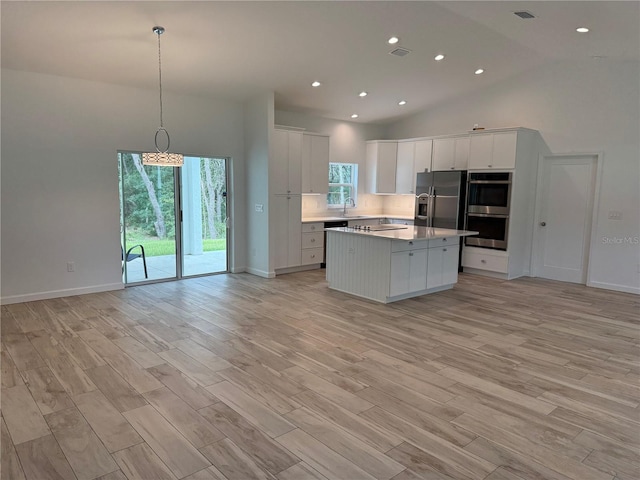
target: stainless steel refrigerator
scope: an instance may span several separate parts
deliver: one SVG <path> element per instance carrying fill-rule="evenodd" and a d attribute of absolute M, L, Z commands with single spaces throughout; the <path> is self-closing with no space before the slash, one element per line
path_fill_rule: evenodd
<path fill-rule="evenodd" d="M 416 190 L 415 215 L 414 225 L 419 226 L 464 230 L 465 218 L 467 183 L 466 171 L 438 171 L 436 172 L 417 173 Z M 459 258 L 461 258 L 462 244 L 461 241 Z M 461 271 L 461 264 L 459 260 L 459 271 Z"/>
<path fill-rule="evenodd" d="M 466 172 L 460 171 L 438 171 L 438 172 L 417 173 L 415 215 L 415 225 L 433 227 L 455 229 L 463 229 L 464 223 L 466 187 Z"/>

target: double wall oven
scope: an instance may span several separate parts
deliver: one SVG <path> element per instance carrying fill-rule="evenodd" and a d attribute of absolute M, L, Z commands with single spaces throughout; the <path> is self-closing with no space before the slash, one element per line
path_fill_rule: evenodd
<path fill-rule="evenodd" d="M 512 182 L 512 172 L 489 172 L 487 173 L 470 173 L 468 179 L 466 229 L 480 232 L 477 236 L 466 237 L 465 245 L 507 250 L 511 192 Z"/>

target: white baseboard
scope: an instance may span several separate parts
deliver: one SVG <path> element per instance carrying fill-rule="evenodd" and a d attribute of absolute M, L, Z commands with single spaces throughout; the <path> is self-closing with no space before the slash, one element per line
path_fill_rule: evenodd
<path fill-rule="evenodd" d="M 598 282 L 587 282 L 587 286 L 590 287 L 599 288 L 603 289 L 635 294 L 640 295 L 640 288 L 623 285 L 614 284 Z"/>
<path fill-rule="evenodd" d="M 245 270 L 248 273 L 265 278 L 275 278 L 275 272 L 269 272 L 258 269 L 257 269 L 250 267 L 246 267 Z"/>
<path fill-rule="evenodd" d="M 293 273 L 301 272 L 311 270 L 319 269 L 321 268 L 320 264 L 311 264 L 309 265 L 305 265 L 301 266 L 284 268 L 275 270 L 276 276 L 279 275 Z"/>
<path fill-rule="evenodd" d="M 120 282 L 118 283 L 98 285 L 87 287 L 58 290 L 19 295 L 15 295 L 3 297 L 0 298 L 0 304 L 5 305 L 33 301 L 64 297 L 109 291 L 124 289 L 124 283 Z"/>
<path fill-rule="evenodd" d="M 463 273 L 465 273 L 484 276 L 494 278 L 500 279 L 507 280 L 509 279 L 507 274 L 474 268 L 468 267 L 463 267 Z"/>

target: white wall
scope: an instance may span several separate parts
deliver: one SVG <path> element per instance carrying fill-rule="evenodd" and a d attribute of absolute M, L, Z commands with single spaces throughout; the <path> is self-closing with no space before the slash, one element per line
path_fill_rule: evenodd
<path fill-rule="evenodd" d="M 640 293 L 640 246 L 636 243 L 606 243 L 603 238 L 638 238 L 640 234 L 640 68 L 637 62 L 625 62 L 612 59 L 586 59 L 575 63 L 561 62 L 547 68 L 533 71 L 474 94 L 446 103 L 390 126 L 387 131 L 388 138 L 406 138 L 419 136 L 459 133 L 470 130 L 476 122 L 484 127 L 524 126 L 538 130 L 553 153 L 582 152 L 603 152 L 604 159 L 599 204 L 595 206 L 597 213 L 596 242 L 591 251 L 591 285 Z M 622 220 L 608 220 L 608 211 L 622 211 Z"/>
<path fill-rule="evenodd" d="M 302 128 L 310 132 L 322 134 L 330 136 L 330 161 L 340 163 L 357 163 L 359 172 L 358 179 L 358 200 L 357 208 L 352 211 L 352 214 L 381 213 L 384 200 L 382 196 L 364 194 L 365 182 L 365 140 L 382 139 L 385 128 L 380 125 L 358 123 L 318 117 L 300 113 L 276 110 L 275 115 L 275 124 L 279 125 Z M 303 195 L 302 201 L 303 217 L 333 215 L 336 211 L 330 212 L 327 207 L 326 195 Z"/>
<path fill-rule="evenodd" d="M 274 92 L 269 92 L 252 99 L 244 105 L 245 123 L 246 180 L 246 216 L 248 228 L 247 233 L 247 272 L 266 277 L 270 276 L 269 271 L 269 151 L 270 137 L 274 119 Z M 263 212 L 257 212 L 254 205 L 263 205 Z"/>
<path fill-rule="evenodd" d="M 2 110 L 1 181 L 2 207 L 1 297 L 4 303 L 122 288 L 117 157 L 117 150 L 147 150 L 153 148 L 153 137 L 158 124 L 157 92 L 68 78 L 2 69 Z M 244 209 L 243 109 L 240 103 L 172 94 L 164 91 L 164 123 L 171 134 L 172 150 L 196 156 L 227 156 L 232 158 L 232 218 L 236 219 L 234 226 L 235 239 L 245 237 Z M 234 249 L 233 265 L 245 265 L 244 244 Z M 75 261 L 76 272 L 68 273 L 65 266 L 68 261 Z"/>

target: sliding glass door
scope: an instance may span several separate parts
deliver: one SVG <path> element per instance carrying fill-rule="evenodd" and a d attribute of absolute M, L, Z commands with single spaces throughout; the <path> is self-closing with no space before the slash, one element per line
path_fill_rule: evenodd
<path fill-rule="evenodd" d="M 142 165 L 140 152 L 119 152 L 122 272 L 125 284 L 133 284 L 224 272 L 228 271 L 227 184 L 227 158 L 214 158 L 186 157 L 184 166 L 179 168 Z"/>
<path fill-rule="evenodd" d="M 217 158 L 185 157 L 185 163 L 181 169 L 182 213 L 182 266 L 183 276 L 199 275 L 227 271 L 228 258 L 227 239 L 228 234 L 227 223 L 227 187 L 226 158 Z"/>

